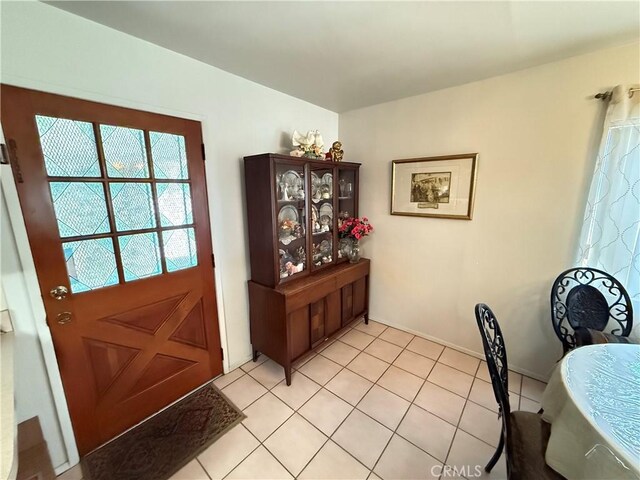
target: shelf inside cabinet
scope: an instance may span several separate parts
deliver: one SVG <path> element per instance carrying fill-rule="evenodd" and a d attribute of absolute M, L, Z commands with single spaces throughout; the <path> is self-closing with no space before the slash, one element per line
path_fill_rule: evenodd
<path fill-rule="evenodd" d="M 297 200 L 277 200 L 278 204 L 281 205 L 292 205 L 297 207 L 298 208 L 303 209 L 305 206 L 305 200 L 295 199 Z"/>
<path fill-rule="evenodd" d="M 281 249 L 287 249 L 294 248 L 300 246 L 304 246 L 306 241 L 306 236 L 301 236 L 303 237 L 293 239 L 287 244 L 284 243 L 280 240 L 278 240 Z"/>

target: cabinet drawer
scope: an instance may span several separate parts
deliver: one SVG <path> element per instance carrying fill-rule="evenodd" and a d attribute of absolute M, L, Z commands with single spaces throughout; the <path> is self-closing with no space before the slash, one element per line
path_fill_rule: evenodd
<path fill-rule="evenodd" d="M 355 281 L 360 278 L 364 278 L 365 276 L 369 275 L 370 269 L 370 261 L 360 261 L 359 263 L 350 265 L 350 268 L 347 269 L 341 274 L 336 278 L 336 288 L 340 288 Z"/>
<path fill-rule="evenodd" d="M 307 306 L 324 298 L 333 291 L 336 291 L 336 279 L 330 277 L 314 283 L 310 288 L 304 289 L 289 293 L 290 292 L 285 293 L 286 297 L 286 308 L 289 310 L 296 310 L 306 305 Z"/>

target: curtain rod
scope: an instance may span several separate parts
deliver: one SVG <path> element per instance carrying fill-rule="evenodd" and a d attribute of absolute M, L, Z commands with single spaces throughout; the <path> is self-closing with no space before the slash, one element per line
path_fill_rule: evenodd
<path fill-rule="evenodd" d="M 594 96 L 594 98 L 599 99 L 606 101 L 610 100 L 612 96 L 613 92 L 611 91 L 606 91 L 608 92 L 599 93 Z M 640 88 L 629 88 L 628 91 L 629 98 L 633 98 L 634 92 L 640 91 Z"/>

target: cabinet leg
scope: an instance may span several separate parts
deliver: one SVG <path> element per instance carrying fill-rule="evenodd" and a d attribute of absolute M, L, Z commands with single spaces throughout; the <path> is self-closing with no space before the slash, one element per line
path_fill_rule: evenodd
<path fill-rule="evenodd" d="M 285 368 L 284 366 L 285 372 L 286 385 L 289 386 L 291 385 L 291 366 L 286 366 Z"/>
<path fill-rule="evenodd" d="M 258 356 L 259 356 L 259 352 L 257 350 L 253 349 L 252 352 L 252 358 L 253 362 L 257 362 Z"/>
<path fill-rule="evenodd" d="M 364 323 L 368 325 L 369 323 L 369 317 L 368 313 L 365 313 L 364 318 Z"/>

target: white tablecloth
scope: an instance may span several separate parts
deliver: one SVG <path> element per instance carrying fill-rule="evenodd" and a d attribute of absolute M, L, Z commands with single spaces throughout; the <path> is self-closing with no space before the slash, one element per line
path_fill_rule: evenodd
<path fill-rule="evenodd" d="M 640 479 L 640 345 L 622 344 L 600 344 L 578 348 L 569 353 L 556 368 L 544 393 L 542 404 L 544 410 L 543 419 L 551 424 L 551 434 L 545 457 L 547 464 L 568 479 Z"/>

